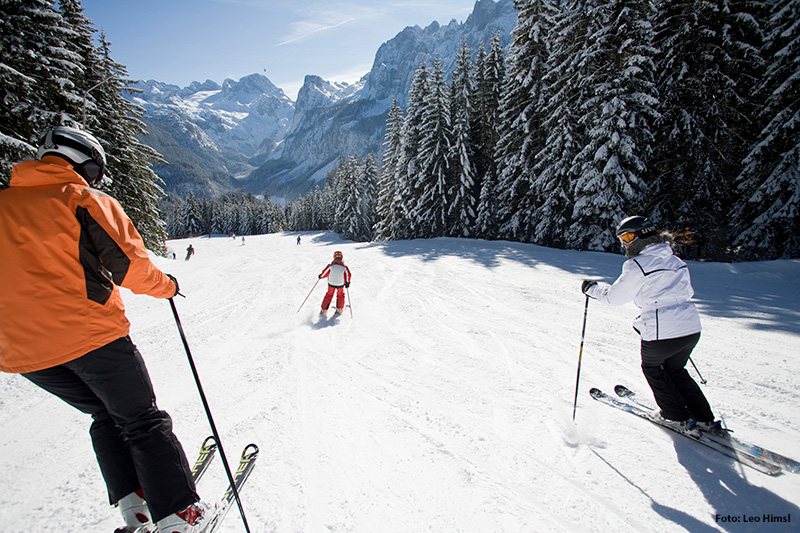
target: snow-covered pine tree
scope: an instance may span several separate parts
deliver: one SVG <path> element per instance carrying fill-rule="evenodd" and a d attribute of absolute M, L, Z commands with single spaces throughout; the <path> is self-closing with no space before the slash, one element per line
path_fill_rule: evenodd
<path fill-rule="evenodd" d="M 408 96 L 408 106 L 403 124 L 400 157 L 398 158 L 396 174 L 397 198 L 395 203 L 394 218 L 389 230 L 392 239 L 408 239 L 418 235 L 416 221 L 412 218 L 411 213 L 415 206 L 417 197 L 413 188 L 417 175 L 420 171 L 419 151 L 423 132 L 422 128 L 425 106 L 430 94 L 429 81 L 430 73 L 424 60 L 415 72 Z"/>
<path fill-rule="evenodd" d="M 696 232 L 697 242 L 689 254 L 707 258 L 722 257 L 728 245 L 725 239 L 729 231 L 729 214 L 734 198 L 734 181 L 741 169 L 741 162 L 750 146 L 748 128 L 754 129 L 747 114 L 752 111 L 749 89 L 753 85 L 747 78 L 757 67 L 747 66 L 748 61 L 761 62 L 751 43 L 740 41 L 741 36 L 751 34 L 745 29 L 734 29 L 735 24 L 752 24 L 737 8 L 740 4 L 722 0 L 662 0 L 657 14 L 655 45 L 660 51 L 656 72 L 661 104 L 661 118 L 657 126 L 656 150 L 651 170 L 649 215 L 662 227 L 681 229 L 687 226 Z"/>
<path fill-rule="evenodd" d="M 389 111 L 383 145 L 384 151 L 381 160 L 380 176 L 376 209 L 377 220 L 374 230 L 375 239 L 385 240 L 393 238 L 392 229 L 395 225 L 396 214 L 400 208 L 397 204 L 399 198 L 397 182 L 397 170 L 402 148 L 403 113 L 395 98 Z"/>
<path fill-rule="evenodd" d="M 301 196 L 292 202 L 286 204 L 287 212 L 288 227 L 290 231 L 307 231 L 309 224 L 305 219 L 305 215 L 308 211 L 305 206 L 308 201 L 308 195 L 304 196 Z"/>
<path fill-rule="evenodd" d="M 474 162 L 475 154 L 475 142 L 473 130 L 475 111 L 472 100 L 474 95 L 471 53 L 463 36 L 456 60 L 456 66 L 452 75 L 449 94 L 450 137 L 451 141 L 449 154 L 450 168 L 447 172 L 451 177 L 451 182 L 445 196 L 448 203 L 446 216 L 449 223 L 445 234 L 456 237 L 469 237 L 473 234 L 477 210 L 477 201 L 480 189 L 476 178 Z"/>
<path fill-rule="evenodd" d="M 340 155 L 339 161 L 336 167 L 330 170 L 326 176 L 323 191 L 323 199 L 324 211 L 328 213 L 330 224 L 329 228 L 338 233 L 342 233 L 345 227 L 344 220 L 344 199 L 347 195 L 343 189 L 344 184 L 343 175 L 346 171 L 346 159 Z"/>
<path fill-rule="evenodd" d="M 762 113 L 765 125 L 757 141 L 744 161 L 744 167 L 737 179 L 738 200 L 733 212 L 732 224 L 735 229 L 733 244 L 740 259 L 755 260 L 800 257 L 800 23 L 800 0 L 780 0 L 772 3 L 772 11 L 765 26 L 766 38 L 763 55 L 769 64 L 760 90 L 767 97 Z"/>
<path fill-rule="evenodd" d="M 279 232 L 288 230 L 288 225 L 285 208 L 273 202 L 268 203 L 272 216 L 272 227 L 271 232 Z"/>
<path fill-rule="evenodd" d="M 224 226 L 224 211 L 225 207 L 223 202 L 218 199 L 213 205 L 211 219 L 210 233 L 216 235 L 228 233 L 227 232 Z M 170 229 L 169 235 L 173 236 L 175 235 Z"/>
<path fill-rule="evenodd" d="M 165 162 L 157 152 L 139 141 L 138 137 L 147 133 L 141 120 L 144 110 L 122 96 L 123 90 L 130 90 L 126 67 L 110 58 L 110 44 L 101 32 L 100 45 L 100 63 L 96 74 L 87 78 L 87 83 L 99 83 L 91 93 L 93 106 L 89 107 L 87 94 L 86 128 L 98 137 L 101 141 L 105 141 L 111 185 L 102 187 L 119 202 L 136 227 L 148 249 L 157 253 L 165 253 L 166 228 L 158 209 L 158 202 L 164 197 L 163 182 L 151 169 L 151 163 Z"/>
<path fill-rule="evenodd" d="M 363 242 L 371 241 L 374 237 L 374 228 L 377 218 L 377 204 L 379 175 L 377 158 L 374 153 L 368 153 L 363 160 L 362 171 L 359 177 L 359 188 L 361 192 L 361 204 L 359 209 L 362 214 L 361 229 Z"/>
<path fill-rule="evenodd" d="M 319 186 L 317 184 L 310 199 L 311 219 L 310 218 L 311 227 L 308 229 L 326 229 L 330 227 L 332 223 L 332 219 L 331 212 L 326 209 L 325 197 Z"/>
<path fill-rule="evenodd" d="M 616 251 L 619 247 L 612 229 L 626 214 L 639 213 L 645 200 L 646 188 L 643 177 L 652 154 L 653 136 L 652 130 L 657 116 L 658 97 L 654 82 L 655 50 L 652 45 L 652 18 L 656 12 L 652 2 L 640 0 L 602 0 L 586 10 L 589 31 L 580 70 L 582 74 L 577 82 L 586 86 L 576 93 L 585 99 L 574 103 L 579 108 L 586 144 L 574 159 L 575 177 L 572 222 L 566 236 L 571 247 L 602 251 Z"/>
<path fill-rule="evenodd" d="M 499 234 L 496 222 L 498 208 L 496 195 L 497 185 L 497 167 L 495 156 L 500 136 L 500 107 L 506 75 L 505 56 L 498 31 L 493 37 L 488 54 L 484 52 L 483 47 L 479 48 L 475 66 L 476 76 L 475 90 L 473 98 L 476 108 L 473 124 L 474 164 L 478 193 L 476 218 L 473 229 L 475 237 L 494 238 Z"/>
<path fill-rule="evenodd" d="M 192 235 L 200 235 L 205 233 L 205 229 L 203 221 L 203 214 L 202 203 L 190 192 L 181 207 L 179 218 L 182 231 L 179 236 Z"/>
<path fill-rule="evenodd" d="M 358 156 L 353 155 L 349 157 L 338 172 L 341 213 L 341 232 L 345 239 L 363 242 L 368 241 L 371 233 L 371 225 L 362 209 L 365 205 L 365 200 L 362 195 L 364 191 L 361 187 L 361 177 L 364 171 L 362 162 Z"/>
<path fill-rule="evenodd" d="M 448 195 L 452 182 L 450 159 L 451 147 L 451 138 L 447 91 L 442 62 L 437 58 L 431 72 L 428 97 L 424 104 L 420 129 L 421 133 L 419 155 L 419 170 L 414 177 L 413 185 L 414 203 L 411 213 L 411 217 L 416 227 L 415 237 L 424 238 L 445 236 L 449 227 L 448 208 L 451 200 Z"/>
<path fill-rule="evenodd" d="M 498 207 L 495 224 L 498 228 L 496 236 L 523 241 L 531 241 L 536 233 L 537 192 L 532 185 L 537 154 L 545 148 L 545 133 L 542 126 L 545 116 L 544 80 L 547 73 L 550 50 L 549 40 L 553 33 L 558 10 L 550 0 L 532 2 L 515 0 L 515 7 L 518 12 L 518 22 L 512 33 L 513 37 L 505 86 L 500 104 L 499 138 L 495 158 L 498 168 L 497 187 L 495 193 Z M 563 212 L 549 222 L 554 227 L 565 229 Z M 552 157 L 556 159 L 563 154 L 554 146 Z M 545 160 L 547 170 L 556 163 Z"/>
<path fill-rule="evenodd" d="M 63 44 L 75 36 L 64 23 L 60 14 L 54 8 L 51 0 L 0 0 L 0 189 L 8 185 L 12 166 L 24 159 L 34 155 L 39 136 L 49 127 L 76 120 L 80 111 L 82 99 L 72 80 L 80 76 L 80 57 Z"/>
<path fill-rule="evenodd" d="M 237 226 L 235 230 L 236 235 L 252 235 L 252 195 L 248 194 L 241 197 L 237 205 L 238 216 L 237 219 Z"/>

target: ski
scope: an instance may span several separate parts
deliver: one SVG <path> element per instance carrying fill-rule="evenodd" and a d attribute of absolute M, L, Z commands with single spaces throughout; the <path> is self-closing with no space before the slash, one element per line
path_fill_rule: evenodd
<path fill-rule="evenodd" d="M 761 446 L 750 443 L 737 438 L 726 431 L 723 433 L 703 432 L 708 438 L 730 447 L 738 451 L 766 461 L 776 465 L 782 469 L 792 473 L 800 473 L 800 462 L 772 451 Z M 640 400 L 635 392 L 622 385 L 616 385 L 614 390 L 617 395 L 648 409 L 654 408 Z"/>
<path fill-rule="evenodd" d="M 739 452 L 730 446 L 709 438 L 708 434 L 700 432 L 696 433 L 684 431 L 670 425 L 662 423 L 660 417 L 655 416 L 654 411 L 643 406 L 613 397 L 596 388 L 591 388 L 590 393 L 593 399 L 610 406 L 632 414 L 684 436 L 743 464 L 768 475 L 776 475 L 781 473 L 782 469 L 776 465 L 757 457 Z"/>
<path fill-rule="evenodd" d="M 253 469 L 259 452 L 258 446 L 252 443 L 246 446 L 243 451 L 240 459 L 238 467 L 233 476 L 233 486 L 229 486 L 216 506 L 216 511 L 213 517 L 208 521 L 208 525 L 203 529 L 202 533 L 212 533 L 216 530 L 229 509 L 235 497 L 234 488 L 236 489 L 236 494 L 240 492 Z"/>

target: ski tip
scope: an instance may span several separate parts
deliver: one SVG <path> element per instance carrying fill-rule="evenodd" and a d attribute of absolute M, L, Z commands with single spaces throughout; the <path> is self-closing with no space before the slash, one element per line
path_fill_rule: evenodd
<path fill-rule="evenodd" d="M 615 393 L 619 396 L 624 397 L 628 396 L 632 394 L 632 391 L 623 385 L 618 384 L 614 388 Z"/>
<path fill-rule="evenodd" d="M 596 397 L 601 396 L 604 394 L 599 388 L 593 387 L 592 387 L 589 392 L 592 397 Z"/>

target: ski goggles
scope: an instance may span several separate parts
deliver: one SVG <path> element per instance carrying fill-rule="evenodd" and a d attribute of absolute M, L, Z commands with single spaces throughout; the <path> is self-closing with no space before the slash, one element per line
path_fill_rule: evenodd
<path fill-rule="evenodd" d="M 105 166 L 97 163 L 96 161 L 90 159 L 80 165 L 85 174 L 88 179 L 87 181 L 91 184 L 95 184 L 102 180 L 105 170 Z"/>
<path fill-rule="evenodd" d="M 627 232 L 618 236 L 619 240 L 624 244 L 629 244 L 633 242 L 637 237 L 635 233 L 631 232 Z"/>

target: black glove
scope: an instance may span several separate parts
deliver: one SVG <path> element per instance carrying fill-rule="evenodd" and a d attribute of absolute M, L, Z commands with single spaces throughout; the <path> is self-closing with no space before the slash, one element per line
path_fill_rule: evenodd
<path fill-rule="evenodd" d="M 180 294 L 179 289 L 179 285 L 177 280 L 174 276 L 170 274 L 166 274 L 167 277 L 171 280 L 172 280 L 175 285 L 175 292 L 172 297 L 176 296 Z"/>
<path fill-rule="evenodd" d="M 318 279 L 322 279 L 322 275 L 320 275 L 322 274 L 318 275 Z"/>
<path fill-rule="evenodd" d="M 585 294 L 589 288 L 595 285 L 597 285 L 597 281 L 591 280 L 583 280 L 581 287 L 582 292 Z"/>
<path fill-rule="evenodd" d="M 346 282 L 345 285 L 346 288 L 349 288 L 350 284 L 350 282 Z"/>

